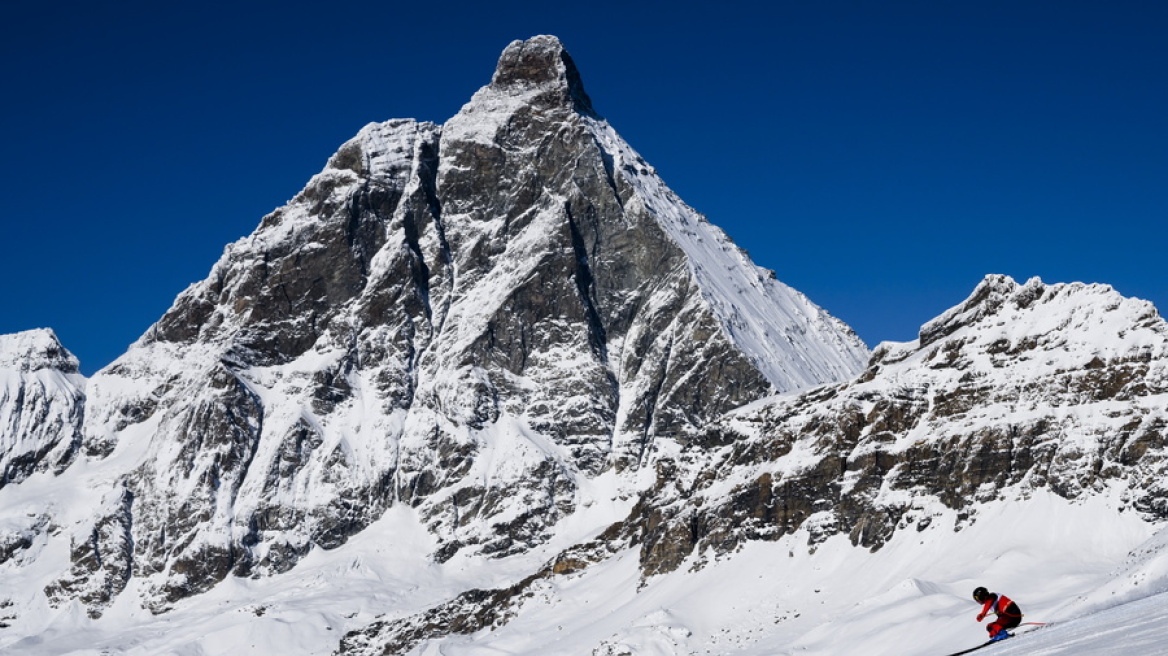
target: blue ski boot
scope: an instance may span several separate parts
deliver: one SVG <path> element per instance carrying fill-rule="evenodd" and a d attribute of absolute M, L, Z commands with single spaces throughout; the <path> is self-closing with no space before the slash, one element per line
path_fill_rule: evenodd
<path fill-rule="evenodd" d="M 1002 630 L 995 635 L 990 638 L 990 642 L 995 642 L 1003 640 L 1012 636 L 1006 630 Z"/>

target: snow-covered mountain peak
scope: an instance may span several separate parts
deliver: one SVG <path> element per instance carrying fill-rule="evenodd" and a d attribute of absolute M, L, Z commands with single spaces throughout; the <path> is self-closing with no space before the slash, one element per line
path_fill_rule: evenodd
<path fill-rule="evenodd" d="M 57 608 L 77 598 L 97 617 L 128 594 L 140 608 L 158 611 L 213 590 L 228 577 L 267 577 L 289 571 L 316 549 L 336 550 L 394 508 L 409 507 L 432 539 L 431 558 L 503 558 L 580 540 L 619 518 L 578 519 L 596 504 L 627 508 L 634 493 L 651 482 L 654 463 L 727 411 L 769 394 L 843 379 L 861 369 L 868 351 L 848 328 L 758 268 L 720 231 L 683 203 L 606 122 L 595 115 L 572 60 L 555 37 L 537 37 L 507 46 L 492 81 L 443 126 L 401 119 L 365 125 L 292 200 L 263 218 L 254 233 L 228 246 L 206 279 L 189 287 L 140 341 L 86 384 L 84 399 L 69 387 L 50 397 L 67 440 L 9 440 L 12 480 L 81 460 L 70 476 L 98 467 L 107 493 L 58 539 L 70 556 L 37 579 L 46 604 Z M 23 379 L 14 381 L 10 416 L 32 421 Z"/>
<path fill-rule="evenodd" d="M 76 374 L 79 370 L 79 360 L 62 345 L 52 329 L 41 328 L 0 336 L 0 369 L 8 369 L 23 373 L 29 373 L 44 369 L 54 369 L 66 374 Z"/>
<path fill-rule="evenodd" d="M 723 232 L 678 197 L 647 162 L 605 120 L 594 113 L 572 60 L 556 37 L 542 36 L 512 43 L 503 54 L 493 80 L 443 126 L 438 187 L 442 196 L 454 196 L 444 207 L 445 234 L 456 251 L 481 254 L 509 250 L 512 270 L 521 242 L 530 242 L 539 230 L 538 243 L 558 242 L 588 258 L 589 274 L 602 289 L 609 277 L 624 296 L 611 301 L 627 305 L 647 291 L 650 281 L 676 275 L 700 295 L 702 306 L 717 323 L 716 330 L 727 338 L 774 391 L 787 391 L 844 379 L 862 369 L 870 353 L 848 327 L 758 266 Z M 473 200 L 466 191 L 474 185 L 491 196 Z M 576 232 L 579 239 L 574 245 L 562 241 Z M 499 208 L 491 214 L 482 212 L 485 205 Z M 473 267 L 459 266 L 466 279 Z M 634 297 L 627 293 L 636 286 L 641 288 Z M 492 247 L 460 247 L 488 243 Z M 532 254 L 543 260 L 545 252 Z"/>
<path fill-rule="evenodd" d="M 925 346 L 951 333 L 964 326 L 970 325 L 986 316 L 999 310 L 1002 306 L 1020 287 L 1010 276 L 992 274 L 985 277 L 982 281 L 965 300 L 922 326 L 919 337 L 920 345 Z M 1041 282 L 1035 277 L 1027 285 L 1028 290 L 1034 290 L 1041 287 Z"/>

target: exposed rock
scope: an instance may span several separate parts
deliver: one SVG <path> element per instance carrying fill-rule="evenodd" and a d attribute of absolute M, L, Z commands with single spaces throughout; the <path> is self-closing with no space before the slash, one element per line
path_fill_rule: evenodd
<path fill-rule="evenodd" d="M 46 587 L 45 593 L 52 607 L 66 603 L 71 599 L 77 599 L 86 605 L 89 617 L 96 619 L 101 616 L 104 610 L 125 587 L 132 576 L 134 549 L 132 534 L 133 512 L 133 495 L 124 491 L 108 508 L 108 514 L 101 517 L 86 531 L 74 535 L 71 551 L 72 570 L 65 576 Z"/>

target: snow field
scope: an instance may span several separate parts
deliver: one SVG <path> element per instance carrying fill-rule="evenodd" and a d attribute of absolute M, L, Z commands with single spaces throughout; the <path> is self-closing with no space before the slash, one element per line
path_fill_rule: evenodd
<path fill-rule="evenodd" d="M 811 655 L 920 656 L 943 655 L 984 642 L 986 625 L 974 621 L 979 608 L 969 595 L 980 584 L 1013 597 L 1022 607 L 1027 620 L 1071 626 L 1085 609 L 1081 600 L 1104 588 L 1116 574 L 1114 564 L 1151 537 L 1154 530 L 1133 515 L 1114 513 L 1103 498 L 1075 504 L 1044 492 L 1023 501 L 991 503 L 983 508 L 972 525 L 954 533 L 953 517 L 937 518 L 924 532 L 904 531 L 875 554 L 852 546 L 840 535 L 809 551 L 802 532 L 772 543 L 751 543 L 734 555 L 710 562 L 706 568 L 640 581 L 635 549 L 578 574 L 543 581 L 524 603 L 517 619 L 494 631 L 450 638 L 416 648 L 411 655 L 463 656 L 486 654 L 613 655 L 737 654 L 742 656 Z"/>

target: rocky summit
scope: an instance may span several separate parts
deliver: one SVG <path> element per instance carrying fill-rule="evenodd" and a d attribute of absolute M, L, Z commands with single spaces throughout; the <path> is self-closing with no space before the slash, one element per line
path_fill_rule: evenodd
<path fill-rule="evenodd" d="M 307 632 L 294 642 L 302 653 L 402 654 L 524 621 L 559 582 L 616 570 L 628 596 L 660 578 L 698 572 L 755 544 L 795 540 L 811 552 L 837 538 L 866 553 L 879 551 L 909 529 L 961 531 L 975 523 L 984 504 L 1050 493 L 1067 500 L 1103 499 L 1150 527 L 1168 518 L 1164 495 L 1168 330 L 1154 308 L 1102 286 L 1052 285 L 988 276 L 966 301 L 922 328 L 918 341 L 867 349 L 848 327 L 753 263 L 724 233 L 679 199 L 597 111 L 571 58 L 556 37 L 541 36 L 508 45 L 490 82 L 443 126 L 403 119 L 367 125 L 335 153 L 299 194 L 235 244 L 121 357 L 87 381 L 49 330 L 0 337 L 0 581 L 1 644 L 52 644 L 53 625 L 89 631 L 188 617 L 198 635 L 156 649 L 228 654 L 235 642 L 212 640 L 272 615 Z M 300 620 L 310 599 L 327 599 L 326 626 L 310 632 Z M 582 653 L 627 654 L 623 641 L 601 635 Z M 669 636 L 670 653 L 688 653 L 684 631 Z"/>

